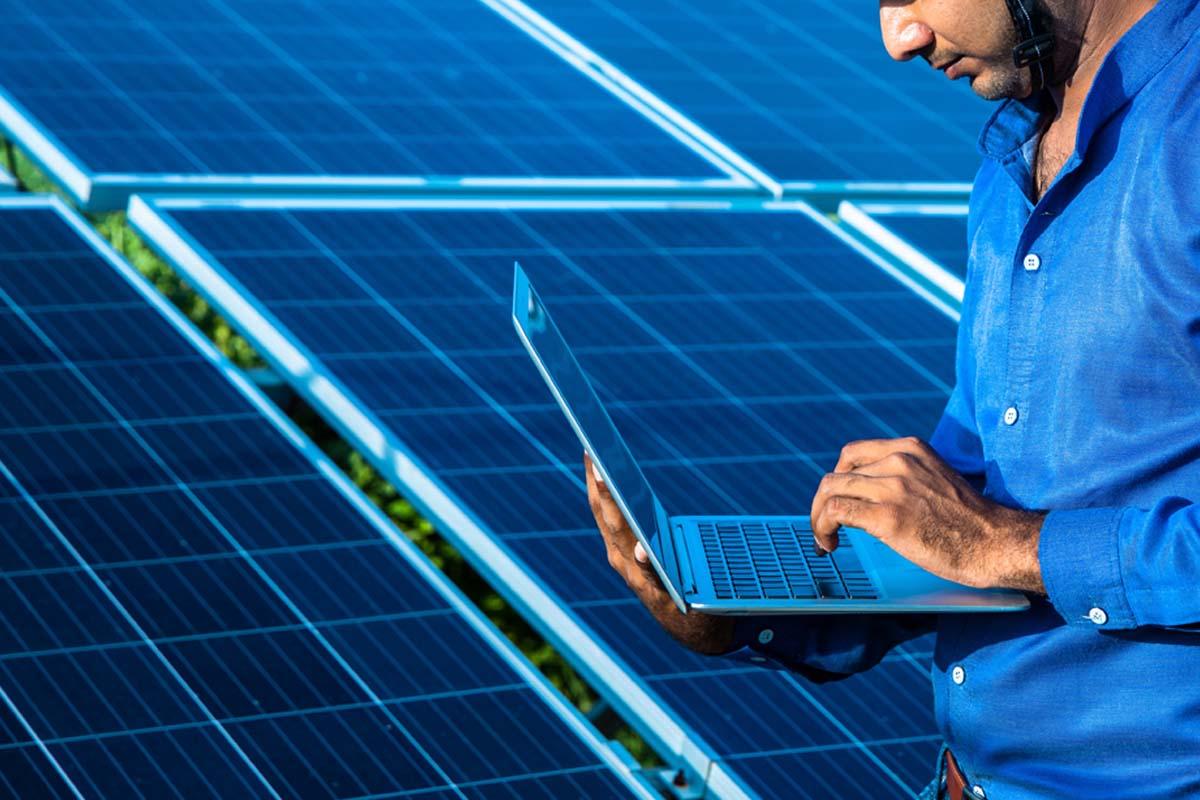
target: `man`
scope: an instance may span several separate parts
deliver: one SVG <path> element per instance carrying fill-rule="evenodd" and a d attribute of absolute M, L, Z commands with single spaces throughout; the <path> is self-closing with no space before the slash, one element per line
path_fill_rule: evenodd
<path fill-rule="evenodd" d="M 1028 613 L 932 617 L 722 618 L 676 612 L 609 495 L 589 469 L 589 497 L 613 565 L 668 631 L 696 651 L 760 660 L 822 681 L 870 668 L 895 644 L 924 632 L 937 631 L 933 676 L 937 720 L 948 749 L 938 762 L 955 800 L 973 795 L 994 800 L 1200 797 L 1200 479 L 1200 6 L 1188 0 L 882 0 L 881 25 L 887 49 L 899 61 L 921 56 L 952 79 L 968 78 L 978 95 L 1004 100 L 980 135 L 983 162 L 971 196 L 969 269 L 958 343 L 956 388 L 929 445 L 912 438 L 849 443 L 813 499 L 811 511 L 817 548 L 833 550 L 842 524 L 865 529 L 933 573 L 973 586 L 1017 588 L 1031 595 Z M 926 796 L 949 796 L 935 781 Z"/>

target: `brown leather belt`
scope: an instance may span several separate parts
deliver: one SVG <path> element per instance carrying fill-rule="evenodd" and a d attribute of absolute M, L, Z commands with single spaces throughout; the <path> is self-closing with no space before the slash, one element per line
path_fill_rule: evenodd
<path fill-rule="evenodd" d="M 948 749 L 944 751 L 943 760 L 944 795 L 941 796 L 949 800 L 975 800 L 974 795 L 969 791 L 967 781 L 958 765 L 956 759 Z"/>

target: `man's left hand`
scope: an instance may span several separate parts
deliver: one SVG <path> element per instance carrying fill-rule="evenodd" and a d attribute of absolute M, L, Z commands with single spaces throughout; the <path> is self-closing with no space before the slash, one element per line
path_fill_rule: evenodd
<path fill-rule="evenodd" d="M 912 437 L 900 439 L 868 440 L 851 443 L 844 448 L 834 472 L 824 477 L 814 498 L 811 513 L 812 526 L 818 547 L 831 552 L 837 547 L 839 526 L 862 528 L 917 565 L 948 580 L 978 588 L 1009 588 L 1045 594 L 1038 558 L 1038 542 L 1044 514 L 1005 507 L 983 497 L 925 443 Z"/>

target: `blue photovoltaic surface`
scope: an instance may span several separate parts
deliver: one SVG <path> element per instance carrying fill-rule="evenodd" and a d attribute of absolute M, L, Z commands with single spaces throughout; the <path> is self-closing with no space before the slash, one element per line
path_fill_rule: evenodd
<path fill-rule="evenodd" d="M 228 380 L 237 373 L 194 331 L 128 267 L 106 259 L 62 205 L 29 199 L 0 204 L 0 721 L 0 794 L 6 797 L 187 798 L 509 798 L 615 797 L 629 792 L 589 730 L 419 554 L 360 494 L 260 396 Z"/>
<path fill-rule="evenodd" d="M 397 185 L 456 184 L 459 177 L 586 179 L 724 179 L 728 176 L 479 0 L 343 0 L 337 3 L 281 0 L 52 0 L 0 0 L 0 86 L 17 105 L 0 113 L 3 125 L 82 201 L 102 184 L 108 196 L 93 203 L 119 205 L 131 187 L 157 186 L 161 190 L 232 188 L 259 192 L 275 177 L 274 185 L 315 187 L 357 177 L 375 185 L 408 176 Z M 43 131 L 50 141 L 41 149 L 36 141 Z M 187 176 L 183 187 L 165 176 Z"/>
<path fill-rule="evenodd" d="M 882 225 L 889 229 L 903 240 L 961 279 L 966 279 L 968 252 L 967 219 L 965 207 L 956 213 L 921 213 L 917 211 L 906 211 L 897 205 L 893 210 L 879 211 L 867 205 L 864 209 Z"/>
<path fill-rule="evenodd" d="M 964 294 L 969 248 L 966 223 L 968 210 L 967 203 L 927 202 L 858 202 L 844 200 L 837 206 L 837 217 L 840 225 L 884 259 L 898 275 L 904 276 L 932 298 L 936 298 L 954 319 L 958 319 Z"/>
<path fill-rule="evenodd" d="M 954 86 L 922 60 L 900 66 L 889 59 L 881 41 L 878 3 L 870 0 L 659 0 L 526 0 L 526 4 L 692 119 L 779 182 L 971 182 L 978 167 L 977 135 L 990 109 L 962 83 Z"/>
<path fill-rule="evenodd" d="M 551 595 L 539 602 L 516 596 L 596 681 L 610 689 L 630 675 L 650 698 L 624 710 L 653 740 L 659 708 L 679 723 L 698 749 L 745 790 L 765 797 L 896 796 L 927 782 L 936 746 L 925 655 L 919 646 L 848 682 L 818 687 L 789 675 L 692 655 L 666 638 L 609 568 L 582 494 L 580 447 L 521 346 L 509 320 L 513 260 L 519 259 L 608 400 L 615 417 L 667 507 L 698 513 L 802 513 L 842 444 L 856 438 L 932 431 L 953 380 L 954 323 L 823 229 L 828 223 L 803 211 L 571 210 L 563 206 L 501 210 L 449 204 L 427 210 L 397 203 L 273 206 L 263 203 L 134 202 L 130 219 L 313 402 L 414 499 L 511 595 L 521 595 L 519 574 L 531 574 Z M 559 604 L 616 658 L 606 675 L 598 654 L 571 640 L 556 612 Z M 628 702 L 628 688 L 611 699 Z"/>

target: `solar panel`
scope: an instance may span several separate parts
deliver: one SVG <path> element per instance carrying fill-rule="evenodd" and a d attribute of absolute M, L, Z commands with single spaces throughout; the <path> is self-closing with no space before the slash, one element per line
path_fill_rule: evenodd
<path fill-rule="evenodd" d="M 640 0 L 635 3 L 607 0 L 505 0 L 543 28 L 575 41 L 576 48 L 588 59 L 606 61 L 700 125 L 735 152 L 732 159 L 748 173 L 791 192 L 865 190 L 920 191 L 960 192 L 968 188 L 978 167 L 976 141 L 989 107 L 962 84 L 950 85 L 918 58 L 916 64 L 897 65 L 889 59 L 880 40 L 877 3 L 860 0 L 850 3 L 830 0 Z"/>
<path fill-rule="evenodd" d="M 794 204 L 408 201 L 193 201 L 133 199 L 129 219 L 279 370 L 445 532 L 660 751 L 684 761 L 720 797 L 828 798 L 828 781 L 864 796 L 906 796 L 926 779 L 936 747 L 923 645 L 897 654 L 876 670 L 838 685 L 817 687 L 790 675 L 690 654 L 667 638 L 609 568 L 584 500 L 579 445 L 517 339 L 510 318 L 512 263 L 519 259 L 599 386 L 665 505 L 703 513 L 799 513 L 842 444 L 858 437 L 931 432 L 953 381 L 954 324 L 948 306 L 940 310 L 877 267 L 887 264 L 807 206 Z"/>
<path fill-rule="evenodd" d="M 0 658 L 0 795 L 27 798 L 525 798 L 654 796 L 598 735 L 313 445 L 151 287 L 58 200 L 0 199 Z"/>
<path fill-rule="evenodd" d="M 956 307 L 962 302 L 969 251 L 967 224 L 968 206 L 964 203 L 869 202 L 861 204 L 843 200 L 838 209 L 839 219 L 865 241 L 918 281 L 926 283 L 931 291 Z"/>
<path fill-rule="evenodd" d="M 560 46 L 534 31 L 545 45 L 519 28 L 528 25 L 495 0 L 343 0 L 335 4 L 276 0 L 167 0 L 155 3 L 0 0 L 0 124 L 78 201 L 92 208 L 120 208 L 131 191 L 359 191 L 441 189 L 691 188 L 752 186 L 720 161 L 674 135 L 657 112 L 640 113 L 595 69 L 554 54 Z"/>

